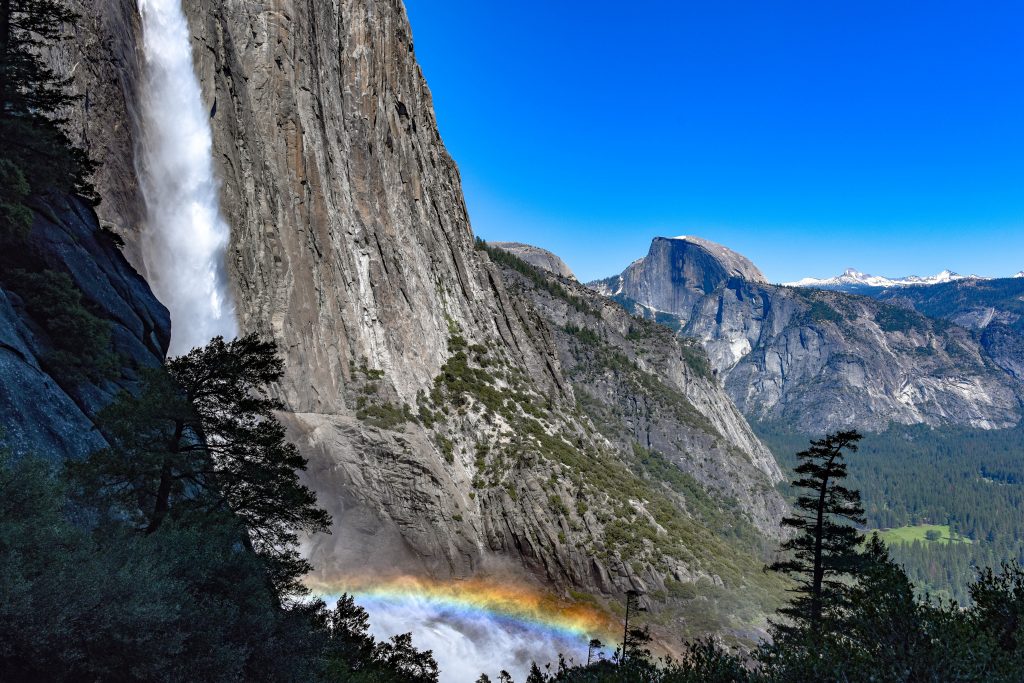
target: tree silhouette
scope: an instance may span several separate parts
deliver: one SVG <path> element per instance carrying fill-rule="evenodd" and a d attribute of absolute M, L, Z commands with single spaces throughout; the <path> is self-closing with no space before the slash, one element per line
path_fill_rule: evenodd
<path fill-rule="evenodd" d="M 283 593 L 302 591 L 297 580 L 309 567 L 294 550 L 298 533 L 326 532 L 331 518 L 316 506 L 315 494 L 299 482 L 297 472 L 306 468 L 306 461 L 285 438 L 285 430 L 272 413 L 284 406 L 267 391 L 283 375 L 283 363 L 276 354 L 276 346 L 251 335 L 227 343 L 218 336 L 207 346 L 168 361 L 165 369 L 145 370 L 139 394 L 124 393 L 100 415 L 100 422 L 113 447 L 94 454 L 87 462 L 71 467 L 89 495 L 115 499 L 119 509 L 145 533 L 154 534 L 171 518 L 233 514 L 245 528 L 245 540 L 259 554 L 270 561 L 275 586 Z"/>
<path fill-rule="evenodd" d="M 71 79 L 59 76 L 44 59 L 45 52 L 66 39 L 65 29 L 78 18 L 61 0 L 0 0 L 0 144 L 0 211 L 7 217 L 14 217 L 14 231 L 27 231 L 26 216 L 22 202 L 27 196 L 53 190 L 75 192 L 98 203 L 98 198 L 87 179 L 95 167 L 85 152 L 73 145 L 64 130 L 68 107 L 80 99 L 70 91 Z"/>
<path fill-rule="evenodd" d="M 800 464 L 795 468 L 798 478 L 791 484 L 802 491 L 795 504 L 796 514 L 783 519 L 783 526 L 796 530 L 796 534 L 782 544 L 782 550 L 790 554 L 787 558 L 773 563 L 768 569 L 796 577 L 798 582 L 797 595 L 790 605 L 779 611 L 791 621 L 790 625 L 775 624 L 780 634 L 819 634 L 825 626 L 825 613 L 845 605 L 849 587 L 843 579 L 856 572 L 863 560 L 857 549 L 863 538 L 861 533 L 849 523 L 864 525 L 865 521 L 859 492 L 843 487 L 840 482 L 848 475 L 843 451 L 855 452 L 862 436 L 855 431 L 841 431 L 812 441 L 810 448 L 797 454 Z"/>

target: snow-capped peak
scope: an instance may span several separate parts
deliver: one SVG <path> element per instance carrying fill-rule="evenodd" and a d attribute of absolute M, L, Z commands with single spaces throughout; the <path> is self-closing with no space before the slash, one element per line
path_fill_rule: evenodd
<path fill-rule="evenodd" d="M 1024 278 L 1024 270 L 1022 270 L 1012 277 L 1017 278 Z"/>
<path fill-rule="evenodd" d="M 890 278 L 882 276 L 875 276 L 861 272 L 853 268 L 847 268 L 842 275 L 830 278 L 804 278 L 796 282 L 785 283 L 789 286 L 804 287 L 841 287 L 846 286 L 877 287 L 881 288 L 932 285 L 966 279 L 983 279 L 975 275 L 964 276 L 949 270 L 944 270 L 935 275 L 924 277 L 914 275 L 898 278 Z"/>

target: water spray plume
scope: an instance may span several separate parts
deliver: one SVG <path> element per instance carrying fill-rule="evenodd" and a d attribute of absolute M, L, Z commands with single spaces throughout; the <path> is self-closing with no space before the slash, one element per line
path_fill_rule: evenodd
<path fill-rule="evenodd" d="M 235 337 L 237 330 L 224 264 L 230 231 L 219 210 L 219 186 L 213 171 L 210 123 L 193 66 L 189 28 L 179 0 L 137 0 L 143 25 L 146 72 L 141 101 L 143 120 L 138 168 L 147 215 L 142 245 L 146 273 L 153 290 L 170 311 L 173 326 L 170 353 L 174 356 L 207 343 L 213 336 Z M 412 630 L 418 647 L 433 649 L 446 681 L 474 680 L 483 669 L 506 669 L 521 679 L 534 658 L 541 662 L 557 659 L 558 654 L 586 659 L 590 638 L 613 639 L 617 625 L 595 608 L 563 601 L 535 590 L 507 582 L 478 580 L 439 582 L 403 576 L 384 580 L 380 578 L 309 579 L 310 588 L 325 598 L 350 593 L 370 612 L 373 635 L 382 638 Z"/>
<path fill-rule="evenodd" d="M 219 208 L 219 186 L 212 166 L 212 137 L 208 114 L 203 104 L 199 83 L 193 68 L 189 28 L 179 0 L 137 0 L 143 25 L 145 66 L 146 70 L 141 100 L 143 119 L 138 171 L 146 207 L 146 223 L 142 244 L 146 275 L 157 297 L 170 309 L 172 324 L 171 355 L 179 355 L 220 335 L 230 339 L 238 334 L 223 260 L 230 234 Z"/>
<path fill-rule="evenodd" d="M 348 592 L 369 612 L 373 634 L 381 638 L 412 631 L 417 647 L 433 650 L 440 667 L 443 681 L 471 681 L 484 671 L 495 681 L 499 670 L 506 669 L 521 681 L 534 659 L 542 665 L 557 658 L 560 653 L 579 662 L 586 661 L 590 640 L 595 637 L 612 643 L 620 626 L 607 615 L 591 606 L 573 603 L 510 581 L 473 579 L 442 582 L 407 576 L 386 578 L 345 576 L 337 578 L 308 578 L 306 584 L 317 594 L 329 599 Z"/>

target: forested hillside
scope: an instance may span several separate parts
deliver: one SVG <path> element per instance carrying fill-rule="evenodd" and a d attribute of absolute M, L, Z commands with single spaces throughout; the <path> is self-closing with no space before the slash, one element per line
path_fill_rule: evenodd
<path fill-rule="evenodd" d="M 966 537 L 962 542 L 921 539 L 889 543 L 894 560 L 902 564 L 918 588 L 963 602 L 968 601 L 967 584 L 974 579 L 977 567 L 994 566 L 1012 558 L 1024 561 L 1024 427 L 1008 430 L 934 429 L 924 426 L 893 426 L 884 432 L 866 435 L 859 452 L 849 458 L 850 483 L 863 492 L 868 529 L 887 529 L 933 525 L 948 526 L 950 535 Z M 808 439 L 778 425 L 761 423 L 754 427 L 776 455 L 784 469 L 793 467 L 793 456 Z"/>

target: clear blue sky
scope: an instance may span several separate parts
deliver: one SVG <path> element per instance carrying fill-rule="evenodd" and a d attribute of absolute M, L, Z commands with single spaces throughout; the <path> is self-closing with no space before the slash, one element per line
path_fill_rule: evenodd
<path fill-rule="evenodd" d="M 645 252 L 653 235 L 697 234 L 751 256 L 773 282 L 836 274 L 848 265 L 879 275 L 931 274 L 945 268 L 988 276 L 1008 275 L 1024 269 L 1024 2 L 973 1 L 737 2 L 727 0 L 606 2 L 599 0 L 406 0 L 418 57 L 432 91 L 444 141 L 460 167 L 474 230 L 485 239 L 526 241 L 555 251 L 585 280 L 615 273 Z"/>

